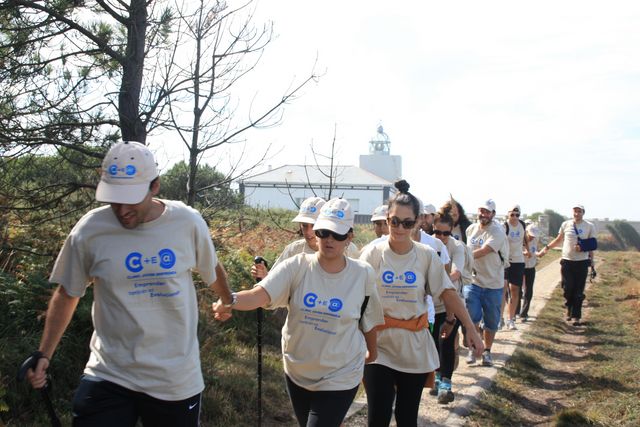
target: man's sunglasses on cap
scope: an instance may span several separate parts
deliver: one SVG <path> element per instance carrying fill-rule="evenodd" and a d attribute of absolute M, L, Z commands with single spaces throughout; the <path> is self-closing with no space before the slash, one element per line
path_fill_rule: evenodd
<path fill-rule="evenodd" d="M 388 219 L 389 223 L 392 227 L 397 227 L 401 225 L 406 229 L 411 229 L 415 226 L 416 222 L 416 220 L 411 220 L 407 219 L 401 221 L 399 217 L 393 216 Z"/>
<path fill-rule="evenodd" d="M 315 230 L 315 235 L 320 238 L 323 239 L 328 238 L 330 235 L 334 240 L 339 241 L 343 241 L 347 239 L 348 237 L 348 233 L 346 234 L 339 234 L 334 232 L 330 230 L 322 229 L 318 229 L 320 230 Z"/>

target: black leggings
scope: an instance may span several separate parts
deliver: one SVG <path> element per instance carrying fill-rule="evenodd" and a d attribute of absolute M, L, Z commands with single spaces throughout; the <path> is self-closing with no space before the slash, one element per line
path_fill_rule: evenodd
<path fill-rule="evenodd" d="M 522 303 L 522 307 L 520 311 L 520 317 L 528 317 L 528 311 L 529 311 L 532 298 L 535 279 L 536 271 L 535 267 L 531 268 L 524 268 L 524 294 L 521 299 Z"/>
<path fill-rule="evenodd" d="M 285 374 L 287 389 L 299 426 L 304 427 L 339 427 L 344 419 L 350 406 L 354 399 L 359 386 L 349 390 L 327 391 L 311 391 L 297 385 Z"/>
<path fill-rule="evenodd" d="M 398 427 L 416 427 L 419 406 L 423 389 L 427 378 L 427 373 L 407 373 L 398 371 L 380 364 L 365 364 L 364 382 L 367 395 L 368 427 L 388 427 L 391 420 L 393 403 L 395 397 L 395 419 Z"/>
<path fill-rule="evenodd" d="M 567 308 L 567 313 L 568 317 L 581 319 L 581 313 L 582 303 L 585 297 L 584 293 L 590 260 L 578 261 L 573 261 L 561 259 L 561 269 L 562 285 L 564 292 L 565 304 Z"/>
<path fill-rule="evenodd" d="M 454 370 L 455 358 L 455 342 L 457 338 L 457 331 L 461 324 L 457 319 L 449 336 L 445 339 L 440 338 L 440 329 L 445 323 L 447 314 L 445 313 L 437 313 L 435 316 L 435 321 L 432 336 L 439 354 L 440 366 L 438 370 L 443 378 L 451 379 Z"/>

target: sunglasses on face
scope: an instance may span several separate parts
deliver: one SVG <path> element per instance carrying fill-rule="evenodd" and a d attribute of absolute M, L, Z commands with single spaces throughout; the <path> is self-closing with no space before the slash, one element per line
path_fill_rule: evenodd
<path fill-rule="evenodd" d="M 520 217 L 520 214 L 518 213 L 511 213 L 510 216 L 513 217 Z"/>
<path fill-rule="evenodd" d="M 402 225 L 403 228 L 407 229 L 411 229 L 415 226 L 416 222 L 416 220 L 412 220 L 406 219 L 401 221 L 399 217 L 393 216 L 388 219 L 389 223 L 392 227 L 397 227 L 401 225 Z"/>
<path fill-rule="evenodd" d="M 443 235 L 444 236 L 451 236 L 451 231 L 449 231 L 433 230 L 433 234 L 435 234 L 437 236 Z"/>
<path fill-rule="evenodd" d="M 343 241 L 347 239 L 348 237 L 348 233 L 346 234 L 339 234 L 329 230 L 321 229 L 319 230 L 315 230 L 315 235 L 320 238 L 323 239 L 328 238 L 330 235 L 334 240 L 339 241 Z"/>

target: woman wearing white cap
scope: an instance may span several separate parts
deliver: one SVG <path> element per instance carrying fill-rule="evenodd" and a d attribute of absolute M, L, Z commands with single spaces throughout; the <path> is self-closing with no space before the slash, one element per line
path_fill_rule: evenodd
<path fill-rule="evenodd" d="M 230 316 L 232 307 L 238 310 L 252 310 L 259 307 L 273 308 L 288 307 L 287 319 L 282 330 L 282 348 L 287 387 L 299 426 L 340 426 L 354 398 L 363 375 L 365 361 L 373 361 L 376 357 L 376 326 L 384 323 L 381 305 L 376 288 L 374 271 L 367 263 L 344 256 L 344 251 L 353 238 L 353 216 L 349 203 L 343 199 L 332 199 L 323 206 L 314 226 L 319 251 L 313 254 L 299 254 L 285 260 L 272 269 L 268 276 L 252 289 L 235 293 L 233 305 L 226 305 L 219 301 L 213 304 L 216 319 L 227 320 Z"/>
<path fill-rule="evenodd" d="M 398 192 L 389 202 L 388 222 L 390 227 L 390 235 L 387 241 L 366 247 L 360 258 L 371 264 L 376 272 L 376 280 L 385 315 L 385 324 L 378 330 L 378 358 L 365 366 L 364 382 L 367 394 L 369 426 L 388 426 L 391 420 L 393 405 L 395 398 L 395 419 L 399 427 L 416 426 L 418 409 L 427 374 L 439 367 L 439 359 L 435 345 L 427 327 L 427 312 L 426 295 L 438 296 L 448 309 L 471 332 L 468 337 L 470 345 L 480 355 L 483 349 L 482 341 L 475 329 L 461 299 L 458 295 L 435 251 L 410 238 L 422 208 L 417 198 L 408 192 L 409 185 L 405 180 L 395 183 Z"/>

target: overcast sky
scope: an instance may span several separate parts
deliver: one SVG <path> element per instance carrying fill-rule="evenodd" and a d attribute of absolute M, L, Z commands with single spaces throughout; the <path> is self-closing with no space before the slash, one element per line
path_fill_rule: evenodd
<path fill-rule="evenodd" d="M 634 1 L 508 1 L 432 2 L 262 0 L 257 5 L 255 23 L 273 21 L 277 38 L 268 46 L 257 69 L 246 82 L 248 92 L 262 100 L 281 95 L 289 84 L 307 77 L 317 58 L 316 71 L 323 74 L 318 83 L 307 87 L 301 96 L 286 108 L 281 126 L 248 134 L 248 148 L 270 143 L 281 152 L 267 162 L 274 167 L 289 163 L 299 164 L 311 160 L 310 142 L 319 151 L 328 152 L 336 128 L 340 164 L 358 165 L 359 155 L 368 153 L 368 143 L 381 123 L 391 140 L 391 154 L 402 156 L 403 175 L 417 196 L 439 207 L 451 192 L 470 213 L 486 197 L 495 199 L 499 214 L 517 202 L 527 214 L 549 208 L 568 216 L 574 203 L 584 203 L 588 217 L 640 219 L 639 176 L 640 136 L 640 2 Z"/>

